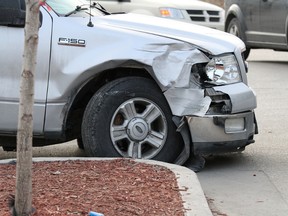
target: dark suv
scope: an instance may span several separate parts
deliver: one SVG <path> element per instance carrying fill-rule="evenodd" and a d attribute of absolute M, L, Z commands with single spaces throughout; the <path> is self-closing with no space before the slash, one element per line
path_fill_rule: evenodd
<path fill-rule="evenodd" d="M 251 48 L 267 48 L 271 49 L 284 51 L 288 51 L 287 41 L 288 37 L 287 31 L 288 25 L 288 0 L 225 0 L 225 8 L 226 16 L 225 27 L 225 31 L 235 35 L 242 39 L 246 45 L 247 49 L 245 53 L 245 58 L 247 58 L 249 54 Z"/>

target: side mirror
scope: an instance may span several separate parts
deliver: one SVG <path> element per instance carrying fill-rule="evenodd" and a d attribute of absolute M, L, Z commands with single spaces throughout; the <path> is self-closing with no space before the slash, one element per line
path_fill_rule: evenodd
<path fill-rule="evenodd" d="M 25 12 L 25 8 L 22 8 L 19 0 L 1 0 L 0 3 L 0 25 L 8 26 L 23 27 L 25 26 L 25 16 L 26 16 Z"/>

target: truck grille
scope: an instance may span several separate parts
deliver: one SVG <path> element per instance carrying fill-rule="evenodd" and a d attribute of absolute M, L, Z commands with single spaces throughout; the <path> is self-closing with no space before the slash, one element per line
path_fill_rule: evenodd
<path fill-rule="evenodd" d="M 191 20 L 195 22 L 220 22 L 220 13 L 219 11 L 205 10 L 187 10 L 188 15 L 189 15 Z"/>

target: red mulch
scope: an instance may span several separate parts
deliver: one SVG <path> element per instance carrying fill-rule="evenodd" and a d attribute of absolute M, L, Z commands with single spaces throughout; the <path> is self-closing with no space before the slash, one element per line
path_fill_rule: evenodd
<path fill-rule="evenodd" d="M 87 161 L 89 160 L 82 161 L 78 160 L 74 161 L 42 162 L 33 163 L 33 207 L 37 210 L 32 216 L 59 215 L 88 215 L 89 211 L 93 211 L 101 213 L 107 216 L 128 216 L 145 215 L 162 216 L 167 215 L 180 216 L 184 216 L 183 204 L 177 183 L 175 174 L 170 170 L 162 166 L 141 163 L 126 159 L 114 159 L 116 160 Z M 0 216 L 9 216 L 10 212 L 8 206 L 8 198 L 10 194 L 15 194 L 16 174 L 16 165 L 5 164 L 0 166 Z"/>

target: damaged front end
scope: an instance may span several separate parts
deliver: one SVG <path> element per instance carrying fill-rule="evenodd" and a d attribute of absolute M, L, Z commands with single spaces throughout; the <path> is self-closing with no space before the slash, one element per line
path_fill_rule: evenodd
<path fill-rule="evenodd" d="M 186 158 L 190 151 L 196 154 L 211 154 L 240 151 L 244 150 L 246 146 L 254 142 L 253 136 L 258 133 L 257 125 L 254 110 L 257 106 L 256 101 L 256 97 L 253 91 L 247 84 L 245 65 L 241 55 L 237 58 L 234 53 L 215 56 L 210 56 L 201 52 L 203 57 L 199 58 L 198 52 L 198 62 L 194 58 L 189 71 L 187 69 L 186 74 L 182 72 L 178 80 L 175 81 L 171 87 L 166 90 L 164 94 L 175 117 L 174 121 L 177 126 L 180 133 L 181 133 L 186 146 L 182 156 Z M 189 78 L 185 84 L 183 77 L 187 77 L 189 73 Z M 189 132 L 191 145 L 187 137 Z M 188 129 L 183 127 L 184 125 L 188 125 Z M 202 61 L 207 57 L 206 61 Z"/>
<path fill-rule="evenodd" d="M 190 153 L 190 149 L 193 154 L 229 152 L 243 150 L 245 146 L 253 142 L 253 137 L 257 132 L 257 125 L 253 110 L 257 107 L 255 93 L 247 84 L 246 65 L 242 57 L 245 46 L 240 39 L 230 34 L 208 28 L 160 19 L 156 21 L 150 17 L 134 16 L 127 20 L 131 14 L 126 16 L 119 16 L 113 20 L 113 16 L 109 17 L 109 26 L 130 30 L 141 34 L 141 39 L 127 47 L 125 43 L 120 43 L 125 45 L 126 52 L 121 52 L 121 56 L 113 59 L 121 59 L 121 67 L 130 67 L 126 60 L 134 59 L 137 64 L 132 64 L 133 67 L 140 67 L 144 65 L 161 89 L 169 105 L 173 116 L 173 120 L 182 136 L 185 144 L 184 153 L 178 157 L 177 163 L 181 164 Z"/>

